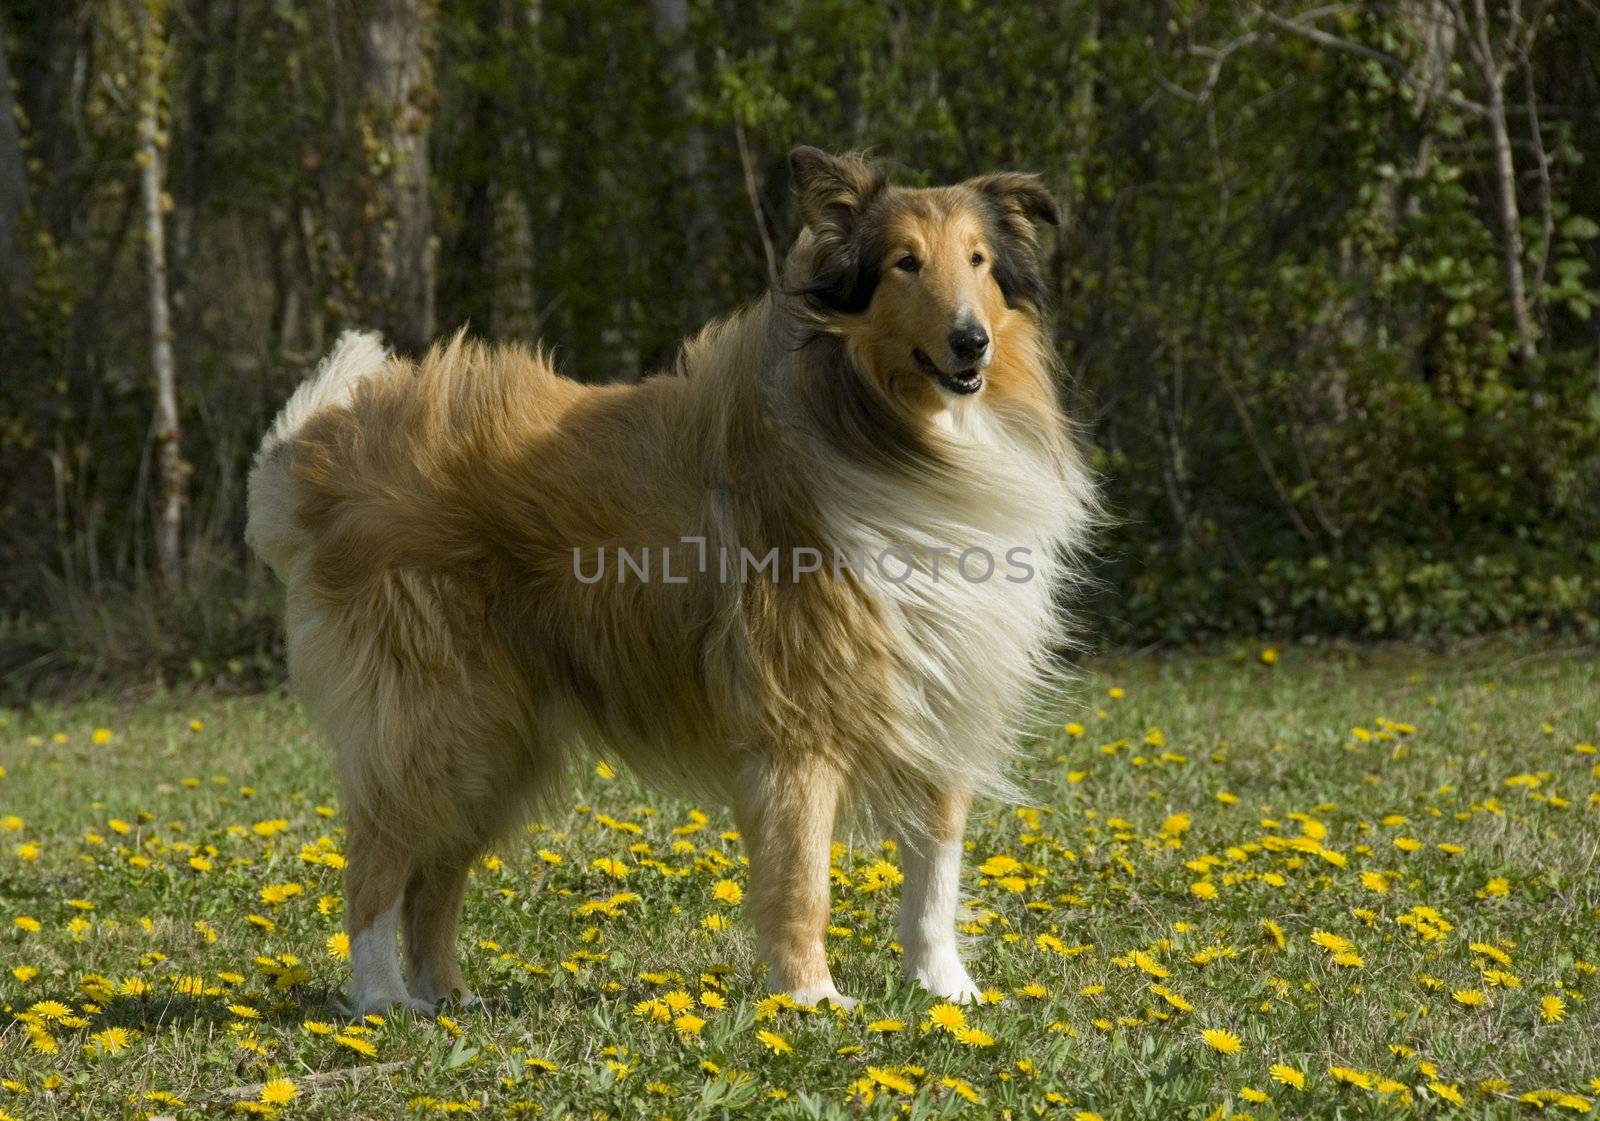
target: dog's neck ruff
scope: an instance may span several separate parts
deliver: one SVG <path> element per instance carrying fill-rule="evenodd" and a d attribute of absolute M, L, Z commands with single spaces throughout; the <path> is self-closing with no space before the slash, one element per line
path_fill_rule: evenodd
<path fill-rule="evenodd" d="M 929 421 L 900 414 L 872 390 L 836 340 L 822 338 L 780 360 L 766 396 L 787 443 L 786 453 L 826 540 L 817 544 L 866 561 L 858 577 L 860 591 L 899 639 L 893 645 L 903 755 L 924 774 L 1011 799 L 1016 793 L 1004 777 L 1006 760 L 1036 701 L 1055 676 L 1056 652 L 1068 640 L 1057 606 L 1058 594 L 1072 577 L 1071 559 L 1090 521 L 1093 489 L 1062 417 L 991 393 L 951 402 Z M 1048 370 L 1041 366 L 1031 371 L 1048 388 Z"/>

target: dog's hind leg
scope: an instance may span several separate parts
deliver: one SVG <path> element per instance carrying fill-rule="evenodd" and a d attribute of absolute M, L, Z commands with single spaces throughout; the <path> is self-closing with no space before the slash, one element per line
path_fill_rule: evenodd
<path fill-rule="evenodd" d="M 403 896 L 411 865 L 411 855 L 396 839 L 376 829 L 370 821 L 353 813 L 348 828 L 345 875 L 346 893 L 345 926 L 349 941 L 352 976 L 348 997 L 351 1012 L 357 1016 L 380 1012 L 396 1004 L 432 1014 L 432 1002 L 414 999 L 408 992 L 402 975 L 396 937 L 401 916 Z"/>
<path fill-rule="evenodd" d="M 899 937 L 903 952 L 903 965 L 907 976 L 934 994 L 958 1002 L 971 1002 L 980 995 L 958 952 L 955 924 L 960 903 L 960 870 L 969 797 L 965 791 L 941 790 L 925 787 L 917 792 L 900 828 L 905 878 L 899 924 Z"/>
<path fill-rule="evenodd" d="M 775 991 L 788 991 L 797 1002 L 810 1005 L 826 998 L 841 1007 L 853 1007 L 856 1002 L 839 994 L 827 965 L 824 942 L 829 909 L 829 860 L 834 820 L 843 782 L 836 768 L 815 758 L 774 757 L 752 760 L 739 776 L 734 809 L 750 860 L 749 912 L 757 935 L 757 956 L 769 966 L 768 986 Z"/>
<path fill-rule="evenodd" d="M 409 979 L 408 988 L 412 998 L 431 1003 L 452 996 L 465 1003 L 474 1001 L 459 968 L 456 937 L 473 852 L 457 848 L 419 863 L 413 870 L 405 890 L 403 939 Z"/>

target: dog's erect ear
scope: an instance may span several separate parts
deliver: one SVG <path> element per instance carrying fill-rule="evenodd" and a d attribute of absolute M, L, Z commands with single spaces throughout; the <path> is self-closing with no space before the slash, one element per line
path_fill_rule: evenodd
<path fill-rule="evenodd" d="M 1028 304 L 1042 311 L 1049 295 L 1038 264 L 1038 238 L 1034 223 L 1042 221 L 1059 226 L 1062 212 L 1038 175 L 1017 172 L 1003 172 L 967 180 L 965 185 L 984 199 L 995 242 L 994 276 L 1009 306 Z"/>
<path fill-rule="evenodd" d="M 1059 205 L 1036 174 L 1019 172 L 1002 172 L 968 180 L 966 185 L 993 201 L 1010 214 L 1032 221 L 1042 221 L 1058 227 L 1061 223 L 1062 217 Z"/>
<path fill-rule="evenodd" d="M 886 184 L 885 172 L 852 155 L 836 156 L 811 146 L 800 146 L 789 154 L 790 173 L 803 225 L 819 233 L 827 227 L 839 232 L 848 227 L 856 215 L 881 192 Z"/>
<path fill-rule="evenodd" d="M 865 210 L 886 190 L 887 173 L 854 156 L 836 156 L 805 145 L 790 152 L 789 163 L 801 219 L 812 236 L 809 274 L 797 290 L 815 304 L 835 312 L 858 314 L 869 304 L 876 284 L 875 256 L 883 250 L 873 242 L 872 223 L 862 221 Z"/>

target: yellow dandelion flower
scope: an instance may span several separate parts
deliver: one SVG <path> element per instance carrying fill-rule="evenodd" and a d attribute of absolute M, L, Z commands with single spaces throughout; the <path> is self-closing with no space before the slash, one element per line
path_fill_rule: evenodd
<path fill-rule="evenodd" d="M 971 1104 L 982 1104 L 983 1098 L 969 1083 L 962 1079 L 947 1076 L 940 1079 L 941 1084 Z"/>
<path fill-rule="evenodd" d="M 1219 1053 L 1227 1055 L 1238 1053 L 1242 1048 L 1242 1042 L 1238 1036 L 1224 1029 L 1208 1028 L 1201 1031 L 1201 1037 L 1206 1044 Z"/>
<path fill-rule="evenodd" d="M 376 1046 L 368 1040 L 345 1032 L 334 1036 L 334 1042 L 348 1049 L 368 1057 L 374 1057 L 378 1054 Z"/>
<path fill-rule="evenodd" d="M 713 888 L 713 896 L 717 901 L 731 905 L 738 905 L 743 900 L 743 892 L 741 886 L 735 881 L 728 879 L 722 879 L 717 881 Z"/>
<path fill-rule="evenodd" d="M 978 871 L 985 876 L 993 878 L 1009 875 L 1023 869 L 1022 864 L 1009 855 L 998 854 L 989 857 L 984 863 L 978 866 Z"/>
<path fill-rule="evenodd" d="M 1348 953 L 1354 950 L 1354 944 L 1342 937 L 1323 930 L 1315 930 L 1311 936 L 1311 941 L 1333 954 Z"/>
<path fill-rule="evenodd" d="M 1275 1081 L 1298 1090 L 1303 1090 L 1306 1085 L 1306 1075 L 1298 1069 L 1283 1063 L 1276 1063 L 1269 1070 L 1269 1074 Z"/>
<path fill-rule="evenodd" d="M 904 1021 L 896 1019 L 881 1019 L 868 1024 L 866 1030 L 873 1033 L 891 1033 L 903 1030 L 906 1026 Z"/>
<path fill-rule="evenodd" d="M 994 1037 L 988 1033 L 975 1027 L 967 1026 L 955 1030 L 951 1034 L 963 1045 L 982 1048 L 992 1046 L 994 1042 Z"/>
<path fill-rule="evenodd" d="M 867 1077 L 874 1083 L 894 1092 L 902 1094 L 912 1094 L 915 1090 L 914 1084 L 904 1077 L 890 1069 L 867 1066 Z"/>
<path fill-rule="evenodd" d="M 1189 1002 L 1182 995 L 1163 986 L 1152 986 L 1152 990 L 1174 1009 L 1181 1012 L 1189 1012 L 1194 1010 L 1194 1006 Z"/>
<path fill-rule="evenodd" d="M 664 1023 L 671 1020 L 671 1012 L 661 1000 L 652 998 L 635 1003 L 632 1010 L 637 1017 Z"/>
<path fill-rule="evenodd" d="M 127 1029 L 119 1027 L 113 1027 L 95 1034 L 91 1036 L 91 1045 L 101 1054 L 115 1054 L 125 1049 L 132 1040 L 132 1033 Z"/>
<path fill-rule="evenodd" d="M 1500 948 L 1488 943 L 1478 942 L 1469 943 L 1469 951 L 1488 957 L 1503 966 L 1510 966 L 1512 962 L 1510 955 Z"/>
<path fill-rule="evenodd" d="M 756 1033 L 757 1040 L 774 1054 L 785 1054 L 792 1051 L 791 1045 L 778 1034 L 769 1030 L 761 1030 Z"/>
<path fill-rule="evenodd" d="M 1562 997 L 1554 994 L 1549 994 L 1540 999 L 1540 1014 L 1544 1022 L 1553 1024 L 1561 1021 L 1565 1014 L 1566 1004 Z"/>
<path fill-rule="evenodd" d="M 269 905 L 279 905 L 293 898 L 303 896 L 305 889 L 303 884 L 293 882 L 269 885 L 262 888 L 259 893 L 262 901 Z"/>
<path fill-rule="evenodd" d="M 685 1012 L 674 1019 L 672 1024 L 681 1035 L 697 1035 L 707 1021 L 703 1018 L 692 1013 Z"/>
<path fill-rule="evenodd" d="M 1484 1004 L 1486 997 L 1482 990 L 1467 990 L 1457 990 L 1452 993 L 1452 998 L 1459 1004 L 1470 1007 L 1475 1007 Z"/>
<path fill-rule="evenodd" d="M 259 1101 L 269 1105 L 282 1105 L 294 1101 L 298 1095 L 298 1088 L 294 1082 L 286 1078 L 276 1078 L 268 1081 L 262 1085 L 259 1094 Z"/>
<path fill-rule="evenodd" d="M 1329 1068 L 1328 1073 L 1338 1082 L 1364 1089 L 1373 1089 L 1376 1084 L 1374 1076 L 1354 1068 L 1336 1066 Z"/>
<path fill-rule="evenodd" d="M 966 1026 L 966 1019 L 965 1014 L 961 1008 L 949 1003 L 941 1003 L 932 1007 L 929 1011 L 929 1021 L 934 1025 L 948 1032 L 953 1033 Z"/>
<path fill-rule="evenodd" d="M 1149 954 L 1141 950 L 1135 950 L 1130 956 L 1131 964 L 1142 971 L 1159 979 L 1164 979 L 1170 975 L 1170 971 L 1163 967 Z"/>
<path fill-rule="evenodd" d="M 1264 1103 L 1270 1101 L 1270 1095 L 1264 1091 L 1248 1086 L 1240 1087 L 1240 1096 L 1247 1101 L 1257 1104 Z"/>
<path fill-rule="evenodd" d="M 328 936 L 325 945 L 327 953 L 336 960 L 346 962 L 350 960 L 350 949 L 348 935 L 342 932 Z"/>
<path fill-rule="evenodd" d="M 18 916 L 13 919 L 13 926 L 20 930 L 31 933 L 37 933 L 42 929 L 42 925 L 39 920 L 31 916 L 22 915 Z"/>
<path fill-rule="evenodd" d="M 1436 1080 L 1428 1082 L 1428 1088 L 1437 1096 L 1443 1100 L 1457 1106 L 1464 1105 L 1465 1101 L 1464 1097 L 1456 1085 L 1448 1084 Z"/>
<path fill-rule="evenodd" d="M 903 873 L 892 864 L 884 860 L 877 860 L 861 871 L 861 879 L 857 886 L 858 892 L 869 893 L 879 891 L 887 887 L 900 884 L 903 880 Z"/>
<path fill-rule="evenodd" d="M 98 727 L 93 730 L 91 738 L 94 744 L 100 746 L 110 743 L 113 737 L 113 733 L 108 729 L 103 727 Z"/>

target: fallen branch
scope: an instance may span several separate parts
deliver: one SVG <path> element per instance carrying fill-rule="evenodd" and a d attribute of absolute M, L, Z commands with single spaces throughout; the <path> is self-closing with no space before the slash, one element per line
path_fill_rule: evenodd
<path fill-rule="evenodd" d="M 357 1067 L 350 1067 L 317 1073 L 293 1080 L 297 1089 L 302 1095 L 311 1094 L 346 1084 L 355 1085 L 372 1076 L 385 1076 L 396 1073 L 413 1064 L 401 1060 Z M 256 1083 L 227 1089 L 196 1102 L 194 1107 L 202 1110 L 230 1105 L 235 1102 L 258 1099 L 267 1083 Z M 147 1121 L 176 1121 L 172 1115 L 154 1115 Z"/>

